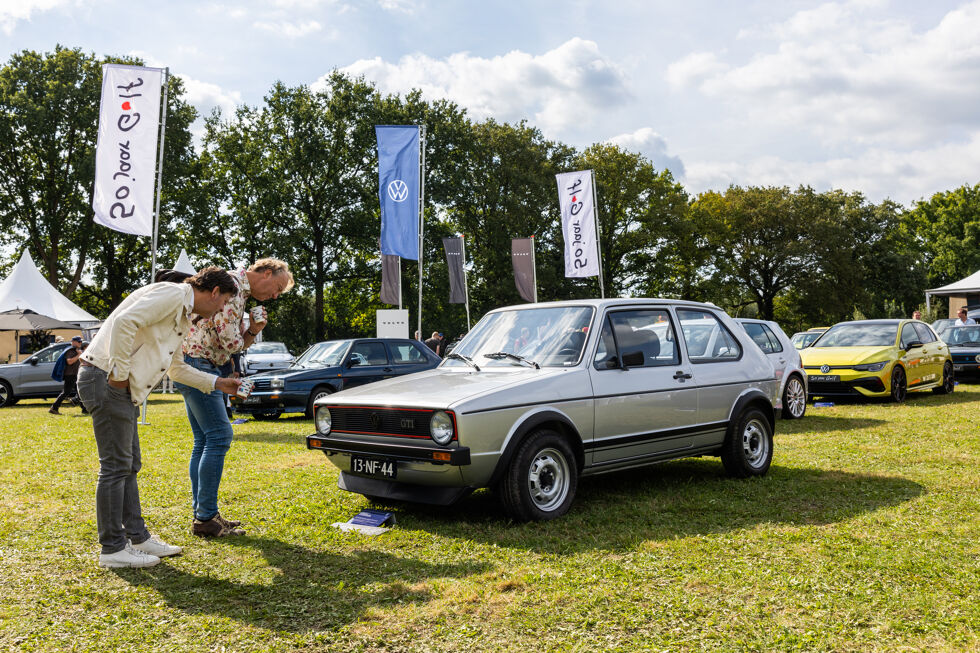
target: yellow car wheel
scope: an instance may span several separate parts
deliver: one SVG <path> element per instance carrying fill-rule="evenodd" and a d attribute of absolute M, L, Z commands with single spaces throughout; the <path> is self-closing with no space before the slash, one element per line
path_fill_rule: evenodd
<path fill-rule="evenodd" d="M 897 403 L 903 402 L 907 396 L 907 379 L 905 371 L 900 365 L 895 365 L 892 372 L 890 387 L 890 395 L 892 400 Z"/>

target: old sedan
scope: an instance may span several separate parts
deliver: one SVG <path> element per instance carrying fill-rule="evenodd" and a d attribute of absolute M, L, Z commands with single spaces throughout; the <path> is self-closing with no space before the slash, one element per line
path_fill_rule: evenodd
<path fill-rule="evenodd" d="M 419 341 L 406 339 L 372 339 L 363 339 L 327 341 L 314 344 L 298 357 L 290 367 L 284 370 L 248 377 L 254 381 L 254 391 L 244 400 L 232 395 L 231 402 L 236 412 L 254 415 L 258 419 L 275 419 L 284 413 L 303 413 L 312 417 L 314 401 L 337 391 L 399 376 L 420 372 L 434 368 L 441 362 L 440 358 Z"/>
<path fill-rule="evenodd" d="M 713 305 L 668 300 L 614 299 L 531 304 L 488 312 L 436 370 L 340 392 L 315 402 L 315 433 L 307 437 L 307 447 L 323 451 L 340 470 L 339 487 L 371 497 L 449 505 L 477 488 L 495 487 L 509 515 L 521 521 L 557 518 L 570 508 L 580 476 L 606 473 L 687 456 L 718 455 L 730 475 L 740 477 L 766 474 L 773 454 L 774 405 L 779 389 L 770 361 L 729 316 Z"/>

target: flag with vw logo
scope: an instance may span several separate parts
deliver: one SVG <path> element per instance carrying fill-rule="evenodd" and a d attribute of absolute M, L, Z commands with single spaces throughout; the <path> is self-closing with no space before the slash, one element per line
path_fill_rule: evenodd
<path fill-rule="evenodd" d="M 379 166 L 379 190 L 382 228 L 381 241 L 381 251 L 383 255 L 396 255 L 406 259 L 419 260 L 419 216 L 420 176 L 419 162 L 420 156 L 420 135 L 418 126 L 402 126 L 376 125 Z"/>

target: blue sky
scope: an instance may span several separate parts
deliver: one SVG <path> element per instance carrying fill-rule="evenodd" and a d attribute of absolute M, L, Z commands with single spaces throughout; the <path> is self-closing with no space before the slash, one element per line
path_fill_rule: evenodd
<path fill-rule="evenodd" d="M 663 2 L 656 0 L 477 2 L 442 0 L 278 0 L 271 2 L 125 2 L 113 0 L 0 0 L 0 53 L 5 58 L 22 49 L 51 51 L 56 43 L 100 54 L 136 54 L 185 78 L 189 101 L 205 114 L 216 106 L 227 112 L 238 103 L 259 104 L 274 81 L 313 85 L 334 67 L 361 74 L 391 93 L 418 87 L 430 98 L 447 97 L 466 107 L 472 117 L 514 121 L 525 118 L 550 137 L 580 147 L 607 140 L 646 154 L 658 168 L 668 167 L 692 193 L 739 184 L 809 186 L 862 191 L 875 201 L 888 197 L 904 204 L 980 179 L 980 2 L 896 2 L 873 0 L 826 2 Z"/>

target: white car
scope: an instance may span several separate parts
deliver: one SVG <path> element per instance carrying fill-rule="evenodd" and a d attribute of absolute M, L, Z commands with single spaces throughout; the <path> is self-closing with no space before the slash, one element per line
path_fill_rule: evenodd
<path fill-rule="evenodd" d="M 246 350 L 242 358 L 242 370 L 245 375 L 290 368 L 294 358 L 283 342 L 256 342 Z"/>
<path fill-rule="evenodd" d="M 781 416 L 785 419 L 797 419 L 805 415 L 807 396 L 807 376 L 803 370 L 801 357 L 799 352 L 776 322 L 736 317 L 735 321 L 740 324 L 753 341 L 757 344 L 772 362 L 776 375 L 780 382 L 780 396 L 775 408 L 781 410 Z"/>

